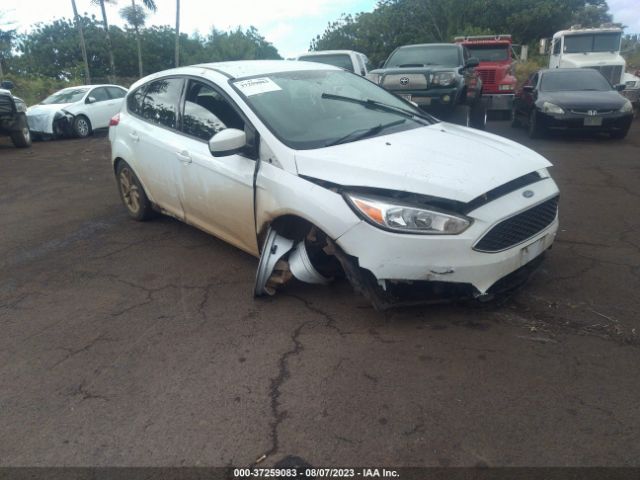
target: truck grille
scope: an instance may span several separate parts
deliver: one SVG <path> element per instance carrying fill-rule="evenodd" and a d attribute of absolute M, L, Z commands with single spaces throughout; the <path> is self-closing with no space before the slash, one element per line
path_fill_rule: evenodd
<path fill-rule="evenodd" d="M 383 77 L 382 85 L 385 89 L 392 90 L 422 90 L 427 88 L 427 80 L 425 75 L 421 74 L 414 74 L 409 73 L 405 74 L 390 74 Z"/>
<path fill-rule="evenodd" d="M 622 66 L 594 66 L 592 67 L 588 67 L 599 71 L 611 84 L 615 85 L 620 83 L 621 79 L 622 70 Z"/>
<path fill-rule="evenodd" d="M 9 114 L 13 113 L 13 105 L 12 101 L 10 97 L 6 95 L 0 95 L 0 114 Z"/>
<path fill-rule="evenodd" d="M 498 252 L 510 248 L 519 244 L 536 235 L 550 225 L 556 217 L 557 213 L 559 197 L 556 196 L 515 216 L 509 218 L 501 222 L 495 226 L 474 246 L 474 250 L 490 253 Z"/>
<path fill-rule="evenodd" d="M 492 69 L 482 69 L 476 68 L 476 71 L 479 75 L 482 81 L 484 86 L 495 86 L 496 82 L 496 71 Z"/>

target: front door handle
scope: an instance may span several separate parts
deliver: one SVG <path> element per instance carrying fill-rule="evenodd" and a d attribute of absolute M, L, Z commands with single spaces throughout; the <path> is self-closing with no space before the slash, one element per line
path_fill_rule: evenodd
<path fill-rule="evenodd" d="M 188 164 L 192 162 L 192 158 L 188 152 L 183 150 L 184 151 L 179 152 L 175 152 L 179 160 L 183 163 Z"/>

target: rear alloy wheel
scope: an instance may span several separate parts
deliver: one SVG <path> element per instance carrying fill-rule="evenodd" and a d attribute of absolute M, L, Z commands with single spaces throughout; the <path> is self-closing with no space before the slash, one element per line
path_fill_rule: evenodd
<path fill-rule="evenodd" d="M 90 122 L 88 118 L 82 115 L 76 117 L 73 123 L 73 130 L 76 136 L 80 138 L 84 138 L 88 137 L 91 133 L 91 126 Z"/>
<path fill-rule="evenodd" d="M 130 216 L 137 221 L 145 221 L 152 217 L 154 212 L 146 194 L 137 177 L 131 168 L 125 161 L 119 163 L 116 174 L 121 198 Z"/>
<path fill-rule="evenodd" d="M 28 125 L 25 117 L 21 117 L 18 121 L 19 126 L 18 129 L 10 134 L 12 142 L 15 147 L 22 148 L 26 148 L 32 146 L 32 140 Z"/>

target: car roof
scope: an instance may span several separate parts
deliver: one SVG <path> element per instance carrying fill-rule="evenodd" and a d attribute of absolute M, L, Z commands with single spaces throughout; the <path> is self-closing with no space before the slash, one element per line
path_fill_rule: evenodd
<path fill-rule="evenodd" d="M 343 71 L 338 67 L 314 62 L 279 60 L 244 60 L 240 61 L 219 62 L 199 64 L 186 67 L 181 67 L 157 73 L 146 79 L 145 82 L 152 77 L 174 74 L 180 74 L 193 73 L 193 70 L 199 68 L 215 71 L 233 79 L 284 72 L 318 70 L 336 70 Z"/>
<path fill-rule="evenodd" d="M 398 49 L 414 47 L 436 46 L 448 46 L 458 48 L 462 48 L 461 44 L 455 43 L 425 43 L 421 44 L 417 44 L 405 45 L 398 47 Z"/>
<path fill-rule="evenodd" d="M 322 50 L 320 51 L 310 51 L 302 53 L 298 56 L 298 58 L 304 56 L 329 55 L 334 54 L 349 54 L 353 53 L 361 55 L 363 55 L 362 53 L 352 50 Z"/>

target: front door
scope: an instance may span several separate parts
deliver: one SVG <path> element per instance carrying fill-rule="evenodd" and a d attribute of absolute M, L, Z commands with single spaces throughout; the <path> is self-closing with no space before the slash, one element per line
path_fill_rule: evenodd
<path fill-rule="evenodd" d="M 209 151 L 208 141 L 216 133 L 225 128 L 233 128 L 245 130 L 245 122 L 235 106 L 219 91 L 209 84 L 190 79 L 187 84 L 183 107 L 182 125 L 183 141 L 181 173 L 184 193 L 184 207 L 187 221 L 250 253 L 255 254 L 257 250 L 253 203 L 253 177 L 256 164 L 254 160 L 241 154 L 215 157 Z"/>

